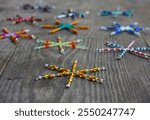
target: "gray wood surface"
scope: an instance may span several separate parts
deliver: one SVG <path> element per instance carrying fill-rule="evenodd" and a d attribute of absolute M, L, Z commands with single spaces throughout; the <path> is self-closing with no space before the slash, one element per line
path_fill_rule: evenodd
<path fill-rule="evenodd" d="M 105 44 L 108 41 L 112 41 L 127 46 L 132 40 L 136 40 L 135 47 L 138 46 L 144 47 L 150 45 L 150 31 L 138 38 L 124 33 L 116 37 L 110 37 L 108 32 L 102 31 L 98 31 L 97 28 L 102 25 L 111 25 L 113 21 L 118 21 L 127 26 L 129 23 L 137 21 L 140 26 L 150 27 L 150 15 L 149 17 L 150 9 L 150 0 L 75 0 L 4 0 L 0 0 L 0 28 L 4 27 L 8 27 L 10 31 L 14 31 L 26 28 L 30 30 L 30 33 L 35 35 L 42 39 L 49 39 L 55 41 L 55 38 L 59 35 L 66 41 L 80 37 L 84 39 L 81 45 L 87 46 L 89 49 L 85 51 L 77 49 L 73 50 L 65 48 L 66 54 L 64 55 L 59 54 L 57 48 L 39 50 L 35 52 L 34 48 L 38 44 L 33 40 L 21 39 L 18 45 L 16 46 L 9 41 L 9 39 L 4 39 L 0 41 L 0 102 L 43 102 L 47 103 L 52 102 L 91 102 L 96 103 L 102 102 L 106 103 L 111 102 L 117 103 L 128 102 L 150 102 L 150 61 L 130 54 L 127 54 L 122 60 L 118 61 L 115 59 L 117 54 L 115 53 L 104 53 L 100 54 L 96 52 L 96 48 L 106 47 Z M 103 72 L 92 74 L 104 79 L 104 84 L 99 84 L 78 78 L 75 78 L 73 83 L 70 89 L 66 89 L 65 86 L 68 77 L 57 78 L 49 80 L 34 81 L 36 77 L 46 72 L 52 73 L 54 71 L 48 71 L 43 68 L 44 63 L 54 64 L 63 67 L 70 68 L 74 60 L 78 60 L 78 69 L 83 68 L 91 68 L 96 66 L 99 67 L 105 66 L 107 70 Z M 76 10 L 88 10 L 92 13 L 85 19 L 80 19 L 80 25 L 90 25 L 90 30 L 80 31 L 78 36 L 66 31 L 61 31 L 53 35 L 50 35 L 47 30 L 39 28 L 40 25 L 54 22 L 54 17 L 68 8 L 72 8 Z M 34 26 L 24 23 L 17 25 L 11 25 L 11 22 L 5 21 L 2 19 L 19 14 L 25 16 L 34 14 L 34 15 L 45 18 L 45 21 Z M 103 9 L 114 9 L 118 6 L 124 9 L 130 8 L 134 10 L 134 16 L 129 18 L 123 16 L 116 19 L 109 17 L 101 17 L 97 16 L 98 10 Z M 37 3 L 46 4 L 46 3 L 55 5 L 57 7 L 50 13 L 38 13 L 40 12 L 31 13 L 17 9 L 24 3 Z M 63 19 L 62 22 L 71 22 L 71 19 Z"/>

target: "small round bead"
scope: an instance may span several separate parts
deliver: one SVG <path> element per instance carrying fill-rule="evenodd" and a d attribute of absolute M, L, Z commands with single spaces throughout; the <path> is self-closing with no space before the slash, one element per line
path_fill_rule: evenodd
<path fill-rule="evenodd" d="M 97 82 L 101 84 L 102 84 L 104 80 L 102 79 L 97 79 Z"/>
<path fill-rule="evenodd" d="M 35 79 L 37 80 L 41 80 L 42 78 L 42 76 L 39 76 Z"/>
<path fill-rule="evenodd" d="M 46 67 L 47 67 L 50 65 L 48 64 L 43 65 Z"/>
<path fill-rule="evenodd" d="M 117 60 L 120 60 L 122 58 L 119 56 L 118 55 Z"/>
<path fill-rule="evenodd" d="M 47 74 L 43 76 L 45 77 L 43 78 L 47 79 L 51 76 Z"/>
<path fill-rule="evenodd" d="M 104 80 L 102 79 L 100 79 L 100 83 L 103 83 Z"/>
<path fill-rule="evenodd" d="M 16 24 L 16 20 L 15 22 L 14 20 L 12 24 Z"/>
<path fill-rule="evenodd" d="M 51 78 L 55 77 L 55 74 L 51 74 L 46 76 L 48 77 L 46 78 Z"/>
<path fill-rule="evenodd" d="M 27 29 L 23 31 L 28 32 L 30 31 Z"/>
<path fill-rule="evenodd" d="M 70 88 L 70 84 L 68 84 L 67 83 L 66 88 Z"/>
<path fill-rule="evenodd" d="M 143 50 L 147 50 L 147 48 L 143 48 Z"/>
<path fill-rule="evenodd" d="M 102 67 L 101 70 L 103 70 L 103 71 L 107 69 L 104 67 Z"/>
<path fill-rule="evenodd" d="M 33 39 L 36 39 L 37 37 L 33 35 L 31 35 L 32 40 Z"/>

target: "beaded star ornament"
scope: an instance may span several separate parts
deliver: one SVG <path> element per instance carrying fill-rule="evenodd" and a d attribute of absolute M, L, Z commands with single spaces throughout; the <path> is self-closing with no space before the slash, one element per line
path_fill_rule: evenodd
<path fill-rule="evenodd" d="M 120 53 L 117 58 L 118 60 L 125 56 L 126 53 L 130 53 L 141 57 L 144 58 L 149 59 L 150 58 L 150 54 L 145 53 L 142 51 L 150 51 L 150 47 L 140 47 L 134 48 L 132 47 L 135 42 L 136 41 L 132 41 L 127 47 L 125 47 L 121 45 L 113 43 L 107 42 L 106 45 L 110 48 L 106 48 L 98 49 L 96 50 L 100 53 L 105 52 L 112 52 L 110 51 L 115 52 L 119 52 Z"/>
<path fill-rule="evenodd" d="M 2 39 L 9 38 L 13 43 L 17 43 L 18 42 L 18 38 L 26 38 L 31 39 L 35 39 L 37 38 L 33 35 L 30 35 L 26 34 L 30 31 L 26 29 L 27 30 L 22 30 L 15 32 L 10 32 L 7 28 L 3 28 L 2 30 L 2 34 L 0 35 L 0 39 Z"/>
<path fill-rule="evenodd" d="M 16 15 L 16 18 L 7 18 L 8 21 L 13 21 L 13 24 L 18 24 L 22 22 L 27 22 L 32 23 L 39 22 L 43 21 L 43 19 L 34 17 L 35 16 L 22 17 L 20 15 Z"/>
<path fill-rule="evenodd" d="M 116 35 L 117 35 L 123 32 L 127 32 L 128 33 L 136 36 L 140 36 L 141 35 L 140 32 L 144 31 L 149 30 L 149 28 L 145 28 L 139 27 L 137 22 L 134 23 L 129 25 L 130 26 L 124 26 L 119 23 L 115 22 L 114 21 L 112 26 L 101 26 L 100 29 L 103 30 L 108 31 L 112 31 L 110 35 L 113 35 L 111 36 Z"/>
<path fill-rule="evenodd" d="M 78 18 L 86 18 L 84 17 L 90 13 L 89 11 L 81 12 L 73 11 L 73 9 L 69 8 L 71 9 L 69 9 L 66 11 L 65 11 L 61 14 L 54 18 L 58 19 L 65 18 L 69 18 L 69 17 L 73 19 Z"/>
<path fill-rule="evenodd" d="M 104 71 L 105 69 L 105 67 L 99 68 L 96 67 L 91 69 L 85 69 L 77 70 L 77 65 L 78 63 L 76 59 L 73 63 L 72 67 L 71 69 L 63 68 L 58 67 L 54 65 L 50 65 L 46 64 L 45 65 L 46 68 L 52 70 L 59 72 L 60 73 L 54 74 L 46 74 L 42 76 L 37 76 L 39 77 L 35 80 L 48 79 L 54 78 L 56 77 L 60 77 L 69 76 L 69 79 L 67 81 L 66 87 L 69 88 L 73 82 L 74 77 L 78 77 L 84 79 L 86 79 L 90 81 L 101 83 L 103 82 L 103 79 L 100 79 L 95 76 L 91 76 L 86 74 L 89 73 L 93 73 L 101 71 Z"/>
<path fill-rule="evenodd" d="M 80 21 L 76 20 L 71 23 L 62 23 L 61 21 L 57 20 L 56 21 L 54 25 L 52 24 L 43 25 L 42 28 L 49 29 L 54 29 L 50 31 L 51 34 L 55 33 L 61 30 L 66 30 L 70 31 L 75 34 L 78 34 L 78 30 L 76 29 L 87 29 L 90 27 L 88 26 L 76 26 L 79 22 Z"/>
<path fill-rule="evenodd" d="M 117 17 L 121 15 L 123 16 L 127 16 L 128 17 L 133 16 L 133 11 L 129 9 L 124 11 L 121 10 L 120 7 L 116 7 L 118 8 L 115 10 L 110 11 L 112 10 L 100 10 L 100 13 L 98 13 L 102 16 L 112 16 L 116 18 Z"/>
<path fill-rule="evenodd" d="M 73 40 L 66 42 L 62 42 L 62 38 L 60 37 L 58 37 L 57 40 L 57 42 L 53 42 L 48 40 L 35 40 L 40 44 L 41 42 L 42 46 L 35 47 L 35 50 L 41 49 L 45 49 L 54 47 L 58 47 L 59 48 L 59 52 L 63 54 L 65 54 L 64 46 L 65 47 L 75 49 L 77 48 L 85 50 L 86 49 L 88 49 L 86 47 L 78 45 L 77 44 L 83 40 L 81 39 Z"/>

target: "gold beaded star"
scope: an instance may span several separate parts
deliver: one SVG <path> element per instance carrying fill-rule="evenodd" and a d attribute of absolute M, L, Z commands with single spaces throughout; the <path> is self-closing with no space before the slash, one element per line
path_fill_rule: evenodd
<path fill-rule="evenodd" d="M 67 81 L 66 88 L 69 88 L 73 82 L 74 77 L 78 77 L 84 79 L 86 79 L 90 81 L 101 83 L 103 82 L 103 79 L 100 79 L 95 76 L 93 76 L 87 75 L 88 72 L 92 73 L 102 71 L 106 70 L 105 69 L 105 67 L 99 68 L 95 67 L 90 69 L 84 69 L 76 70 L 78 62 L 77 61 L 76 59 L 73 63 L 71 70 L 66 68 L 61 68 L 54 65 L 51 65 L 45 64 L 45 67 L 51 70 L 53 70 L 58 72 L 60 73 L 54 74 L 46 74 L 42 76 L 37 76 L 39 77 L 35 80 L 48 79 L 49 79 L 57 77 L 70 76 L 68 80 Z"/>

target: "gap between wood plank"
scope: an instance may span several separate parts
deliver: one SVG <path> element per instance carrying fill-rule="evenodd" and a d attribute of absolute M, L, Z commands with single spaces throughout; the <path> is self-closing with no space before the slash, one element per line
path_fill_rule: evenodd
<path fill-rule="evenodd" d="M 0 72 L 0 78 L 3 73 L 9 62 L 16 50 L 17 46 L 16 46 L 14 50 L 13 50 L 11 54 L 2 68 Z"/>

